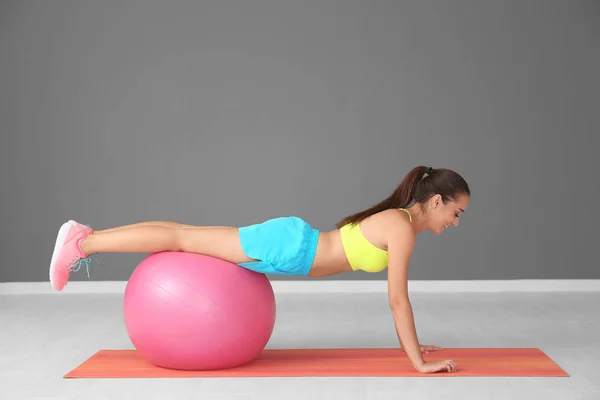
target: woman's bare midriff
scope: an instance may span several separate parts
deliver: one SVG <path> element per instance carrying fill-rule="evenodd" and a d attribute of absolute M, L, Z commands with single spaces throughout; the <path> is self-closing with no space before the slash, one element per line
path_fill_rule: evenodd
<path fill-rule="evenodd" d="M 339 230 L 332 230 L 334 231 L 322 232 L 319 233 L 318 245 L 313 265 L 308 275 L 310 277 L 320 277 L 343 273 L 352 271 L 344 251 L 340 236 Z"/>

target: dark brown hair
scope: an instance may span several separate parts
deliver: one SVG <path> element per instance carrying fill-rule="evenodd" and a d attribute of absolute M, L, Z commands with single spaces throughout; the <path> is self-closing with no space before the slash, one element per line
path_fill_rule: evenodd
<path fill-rule="evenodd" d="M 441 195 L 443 203 L 456 199 L 459 195 L 464 194 L 470 196 L 470 189 L 466 181 L 457 173 L 449 169 L 435 169 L 425 166 L 419 166 L 412 169 L 404 178 L 399 185 L 389 197 L 367 209 L 353 215 L 348 216 L 341 220 L 336 226 L 339 228 L 349 223 L 356 224 L 368 217 L 384 210 L 398 208 L 403 208 L 413 203 L 423 204 L 433 196 L 437 194 Z M 425 173 L 429 175 L 424 177 Z"/>

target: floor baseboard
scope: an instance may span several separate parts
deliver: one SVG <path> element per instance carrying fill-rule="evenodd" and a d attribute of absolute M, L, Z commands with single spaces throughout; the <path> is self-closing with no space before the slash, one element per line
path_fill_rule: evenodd
<path fill-rule="evenodd" d="M 489 292 L 600 292 L 600 280 L 540 280 L 484 280 L 462 281 L 409 281 L 409 292 L 448 293 Z M 294 281 L 275 280 L 271 282 L 275 293 L 385 293 L 387 289 L 387 280 L 354 280 Z M 95 281 L 89 282 L 73 281 L 61 292 L 55 292 L 51 287 L 49 282 L 14 282 L 0 283 L 0 295 L 65 294 L 118 294 L 124 292 L 127 281 Z"/>

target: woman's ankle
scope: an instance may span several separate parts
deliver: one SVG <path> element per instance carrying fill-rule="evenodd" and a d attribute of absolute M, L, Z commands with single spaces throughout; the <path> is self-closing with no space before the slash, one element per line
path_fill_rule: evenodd
<path fill-rule="evenodd" d="M 85 256 L 87 256 L 93 253 L 94 253 L 92 246 L 94 241 L 89 239 L 96 233 L 92 233 L 86 237 L 79 243 L 79 247 L 82 252 L 83 252 Z"/>

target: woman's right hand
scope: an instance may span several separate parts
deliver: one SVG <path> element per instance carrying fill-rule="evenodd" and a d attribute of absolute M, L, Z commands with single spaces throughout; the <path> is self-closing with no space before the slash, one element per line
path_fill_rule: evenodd
<path fill-rule="evenodd" d="M 424 364 L 417 368 L 418 372 L 423 373 L 434 373 L 439 371 L 443 371 L 451 373 L 456 371 L 456 363 L 452 360 L 443 360 L 445 361 L 425 362 Z"/>

